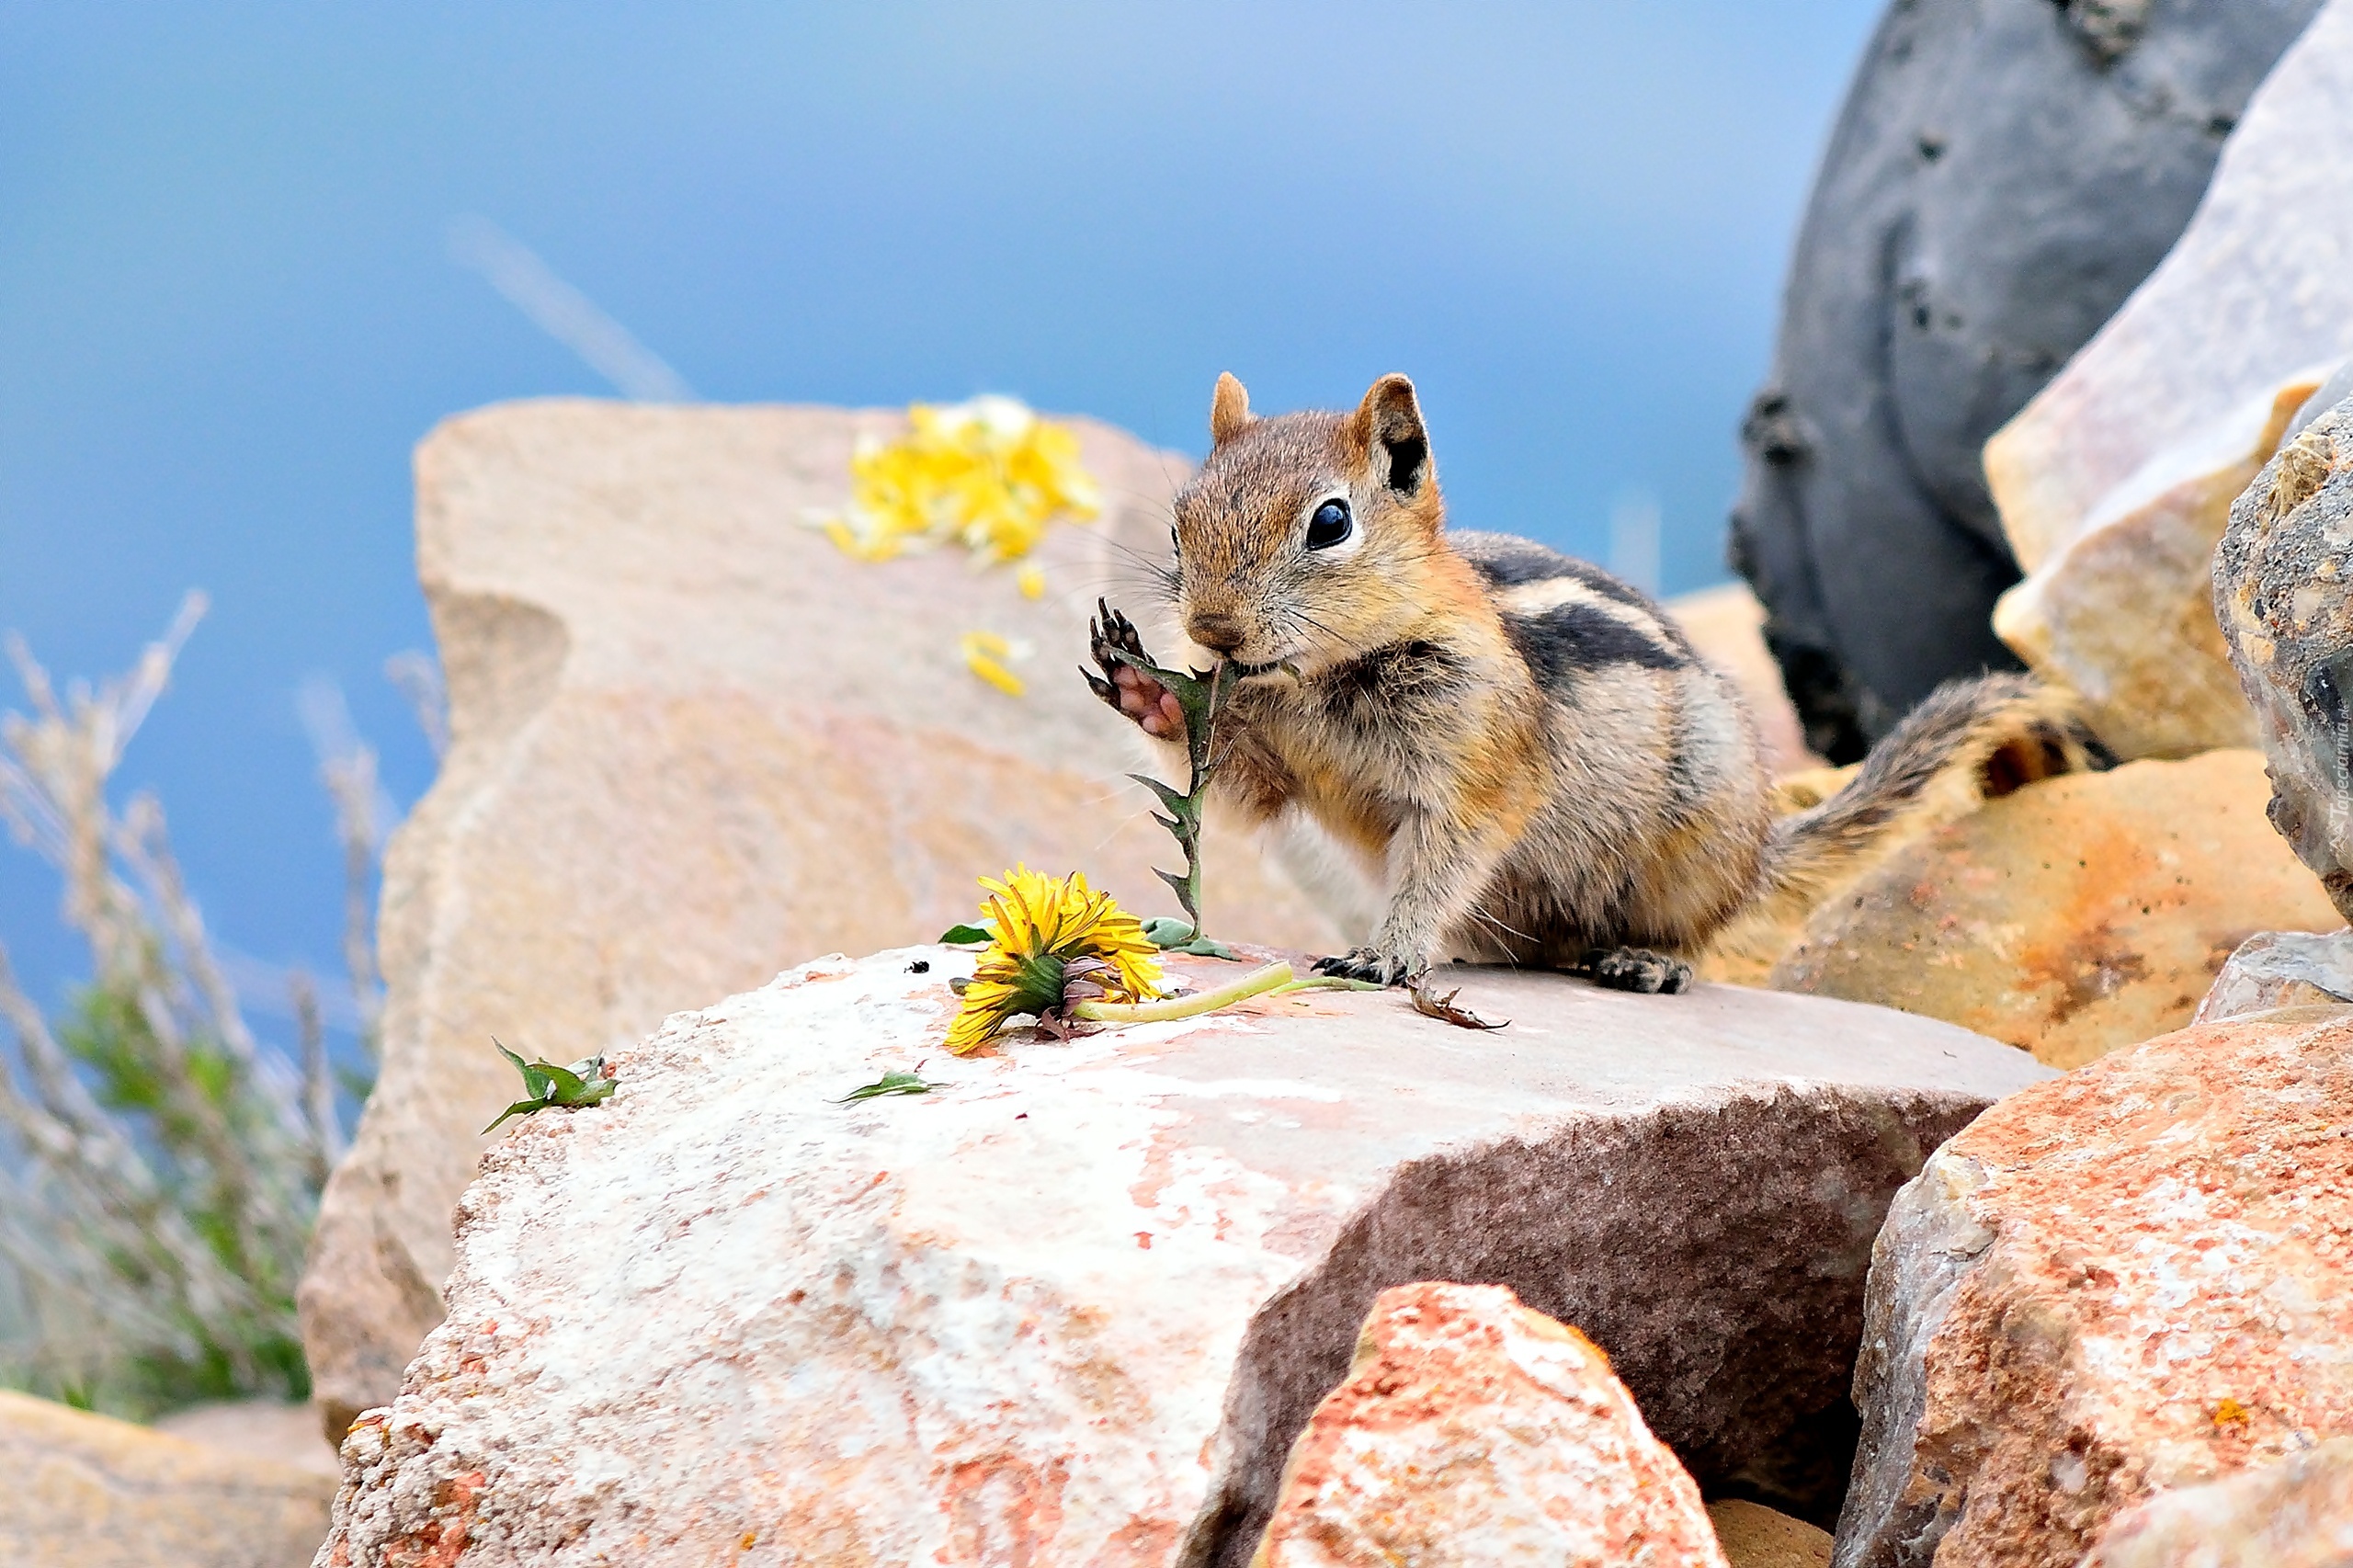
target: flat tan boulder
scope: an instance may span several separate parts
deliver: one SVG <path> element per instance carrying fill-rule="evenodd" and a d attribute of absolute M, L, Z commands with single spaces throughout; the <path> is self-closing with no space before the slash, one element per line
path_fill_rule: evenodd
<path fill-rule="evenodd" d="M 2006 534 L 2027 578 L 1996 605 L 1995 631 L 2030 665 L 2082 691 L 2103 737 L 2124 756 L 2181 755 L 2256 742 L 2255 721 L 2239 691 L 2208 605 L 2207 564 L 2234 498 L 2269 457 L 2297 407 L 2353 349 L 2353 3 L 2331 0 L 2263 83 L 2228 139 L 2201 206 L 2170 254 L 2067 367 L 1985 446 L 1984 467 Z"/>
<path fill-rule="evenodd" d="M 836 1567 L 938 1562 L 1245 1565 L 1271 1514 L 1285 1458 L 1319 1401 L 1347 1378 L 1358 1329 L 1381 1290 L 1430 1278 L 1501 1286 L 1603 1346 L 1652 1429 L 1705 1487 L 1778 1499 L 1790 1513 L 1827 1518 L 1843 1487 L 1853 1433 L 1847 1399 L 1867 1261 L 1887 1200 L 1929 1152 L 1992 1101 L 2048 1075 L 2022 1053 L 1936 1021 L 1823 999 L 1705 985 L 1684 996 L 1626 996 L 1559 976 L 1462 969 L 1463 1002 L 1509 1028 L 1480 1034 L 1418 1016 L 1400 993 L 1304 993 L 1199 1020 L 1106 1029 L 1064 1044 L 1013 1033 L 988 1054 L 951 1059 L 941 1043 L 971 953 L 924 947 L 810 964 L 613 1053 L 620 1087 L 603 1106 L 536 1114 L 511 1127 L 460 1203 L 449 1304 L 388 1410 L 365 1416 L 347 1441 L 330 1564 L 376 1564 L 463 1540 L 465 1567 L 700 1564 L 777 1542 Z M 857 1086 L 918 1067 L 930 1093 L 840 1103 Z M 1186 959 L 1172 967 L 1197 986 L 1234 966 Z"/>
<path fill-rule="evenodd" d="M 395 837 L 387 861 L 381 935 L 388 994 L 382 1073 L 348 1157 L 327 1187 L 301 1302 L 305 1346 L 331 1426 L 392 1397 L 418 1343 L 441 1315 L 451 1207 L 474 1172 L 484 1126 L 516 1096 L 517 1079 L 490 1041 L 565 1063 L 640 1039 L 670 1012 L 750 987 L 813 955 L 923 940 L 973 914 L 976 879 L 1023 861 L 1058 873 L 1079 868 L 1140 911 L 1174 911 L 1151 866 L 1176 862 L 1126 771 L 1141 764 L 1129 729 L 1095 701 L 1077 675 L 1093 595 L 1135 580 L 1121 548 L 1165 555 L 1167 504 L 1185 463 L 1101 424 L 1074 421 L 1108 508 L 1099 523 L 1051 528 L 1036 555 L 1046 592 L 1030 600 L 1009 571 L 976 572 L 961 549 L 874 563 L 848 558 L 804 518 L 846 502 L 853 442 L 902 431 L 900 415 L 814 408 L 659 408 L 564 400 L 499 406 L 447 421 L 417 450 L 418 564 L 449 684 L 453 743 L 434 789 Z M 1344 945 L 1330 921 L 1239 835 L 1211 833 L 1211 918 L 1225 936 L 1328 951 Z M 1027 695 L 1007 697 L 968 669 L 959 640 L 973 629 L 1003 637 Z"/>
<path fill-rule="evenodd" d="M 2353 1560 L 2353 1437 L 2337 1437 L 2275 1462 L 2241 1471 L 2222 1480 L 2158 1494 L 2123 1514 L 2110 1526 L 2081 1568 L 2342 1568 Z"/>
<path fill-rule="evenodd" d="M 1706 1507 L 1729 1568 L 1829 1568 L 1834 1537 L 1824 1530 L 1743 1498 L 1711 1503 Z"/>
<path fill-rule="evenodd" d="M 2065 1069 L 2188 1024 L 2228 957 L 2252 932 L 2268 929 L 2337 930 L 2343 917 L 2266 819 L 2268 787 L 2260 753 L 2229 749 L 2178 762 L 2142 760 L 2105 773 L 2070 775 L 2029 784 L 1900 848 L 1811 915 L 1801 937 L 1770 971 L 1774 987 L 1881 1004 L 1948 1020 L 2031 1051 L 2040 1061 Z"/>
<path fill-rule="evenodd" d="M 1524 1307 L 1503 1287 L 1417 1282 L 1381 1292 L 1362 1328 L 1347 1380 L 1322 1401 L 1290 1452 L 1275 1511 L 1251 1568 L 1464 1568 L 1541 1563 L 1568 1568 L 1728 1568 L 1696 1485 L 1672 1453 L 1652 1435 L 1606 1356 L 1576 1330 Z"/>
<path fill-rule="evenodd" d="M 0 1391 L 0 1468 L 7 1474 L 6 1499 L 0 1499 L 0 1561 L 14 1568 L 302 1568 L 326 1535 L 334 1477 L 240 1453 L 225 1452 L 128 1423 Z"/>
<path fill-rule="evenodd" d="M 2353 1008 L 2295 1009 L 2184 1029 L 2010 1096 L 1939 1150 L 1897 1199 L 1876 1246 L 1855 1397 L 1865 1425 L 1834 1559 L 1843 1568 L 2073 1568 L 2119 1517 L 2154 1494 L 2217 1481 L 2353 1430 Z"/>

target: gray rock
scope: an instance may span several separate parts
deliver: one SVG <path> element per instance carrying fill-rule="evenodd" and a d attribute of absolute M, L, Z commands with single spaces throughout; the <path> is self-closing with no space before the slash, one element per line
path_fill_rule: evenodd
<path fill-rule="evenodd" d="M 1063 1045 L 1015 1034 L 990 1055 L 951 1059 L 939 1044 L 969 954 L 933 948 L 821 962 L 671 1024 L 611 1059 L 621 1087 L 603 1107 L 530 1117 L 507 1134 L 461 1202 L 448 1309 L 390 1409 L 365 1415 L 348 1441 L 332 1550 L 369 1564 L 464 1526 L 468 1568 L 726 1562 L 747 1534 L 830 1562 L 1244 1563 L 1269 1518 L 1287 1454 L 1320 1400 L 1347 1377 L 1358 1332 L 1380 1290 L 1420 1279 L 1504 1285 L 1602 1347 L 1654 1430 L 1712 1494 L 1759 1496 L 1818 1520 L 1836 1504 L 1855 1426 L 1847 1392 L 1870 1246 L 1894 1188 L 1986 1103 L 2050 1076 L 2022 1053 L 1940 1022 L 1855 1004 L 1711 985 L 1666 998 L 1605 993 L 1562 976 L 1461 971 L 1467 1004 L 1511 1027 L 1476 1034 L 1418 1016 L 1399 994 L 1302 993 L 1205 1019 L 1102 1031 Z M 922 1096 L 837 1103 L 853 1086 L 916 1064 L 938 1087 Z M 1234 966 L 1187 959 L 1176 966 L 1195 985 Z"/>
<path fill-rule="evenodd" d="M 2353 1560 L 2353 1437 L 2336 1437 L 2300 1454 L 2209 1484 L 2164 1493 L 2117 1519 L 2081 1568 L 2342 1568 Z"/>
<path fill-rule="evenodd" d="M 2261 932 L 2246 939 L 2228 959 L 2195 1015 L 2195 1022 L 2206 1023 L 2287 1006 L 2353 1004 L 2353 929 L 2324 934 L 2289 931 Z"/>
<path fill-rule="evenodd" d="M 2214 608 L 2245 692 L 2256 711 L 2272 782 L 2271 822 L 2321 881 L 2339 912 L 2353 921 L 2353 596 L 2346 588 L 2353 580 L 2353 397 L 2311 422 L 2274 457 L 2236 503 L 2213 562 Z"/>
<path fill-rule="evenodd" d="M 1844 762 L 1943 678 L 2015 662 L 1988 627 L 1994 599 L 2018 576 L 1979 465 L 1983 442 L 2051 378 L 2161 259 L 2192 215 L 2225 138 L 2259 81 L 2318 8 L 2311 0 L 1897 0 L 1872 40 L 1824 157 L 1791 267 L 1773 371 L 1744 426 L 1747 476 L 1733 518 L 1733 559 L 1772 613 L 1767 631 L 1817 752 Z"/>

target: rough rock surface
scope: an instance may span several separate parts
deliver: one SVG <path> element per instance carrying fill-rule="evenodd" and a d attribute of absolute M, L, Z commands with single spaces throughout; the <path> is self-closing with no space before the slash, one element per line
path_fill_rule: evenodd
<path fill-rule="evenodd" d="M 2120 1516 L 2081 1568 L 2341 1568 L 2353 1562 L 2353 1438 L 2336 1438 L 2271 1464 L 2251 1468 L 2219 1481 L 2159 1494 Z"/>
<path fill-rule="evenodd" d="M 2205 199 L 2172 252 L 2089 345 L 1984 450 L 1986 472 L 2009 543 L 2036 583 L 1996 620 L 2012 645 L 2083 687 L 2105 710 L 2125 751 L 2177 753 L 2253 738 L 2202 621 L 2203 564 L 2235 489 L 2267 456 L 2296 399 L 2353 350 L 2353 4 L 2326 5 L 2256 94 L 2224 151 Z"/>
<path fill-rule="evenodd" d="M 1835 1509 L 1854 1426 L 1847 1393 L 1868 1253 L 1893 1188 L 1984 1104 L 2047 1075 L 2021 1053 L 1935 1021 L 1820 999 L 1703 985 L 1685 996 L 1629 997 L 1556 976 L 1463 970 L 1464 1001 L 1511 1027 L 1479 1034 L 1418 1017 L 1398 994 L 1305 993 L 1202 1020 L 1106 1030 L 1065 1045 L 1012 1036 L 995 1055 L 953 1060 L 939 1049 L 965 953 L 923 949 L 812 964 L 615 1053 L 621 1088 L 603 1107 L 528 1118 L 492 1153 L 461 1205 L 449 1320 L 427 1339 L 395 1403 L 349 1437 L 330 1564 L 368 1564 L 465 1534 L 467 1568 L 703 1562 L 747 1540 L 740 1562 L 863 1562 L 1245 1563 L 1267 1521 L 1284 1457 L 1317 1402 L 1346 1377 L 1358 1329 L 1381 1290 L 1427 1278 L 1503 1285 L 1607 1350 L 1654 1432 L 1712 1494 L 1764 1496 L 1802 1516 Z M 851 1087 L 920 1063 L 936 1093 L 841 1104 Z M 1232 966 L 1188 959 L 1176 967 L 1196 983 Z"/>
<path fill-rule="evenodd" d="M 2195 1015 L 2195 1023 L 2213 1022 L 2285 1006 L 2331 1006 L 2353 1003 L 2353 930 L 2340 929 L 2333 933 L 2267 932 L 2251 937 L 2231 955 Z"/>
<path fill-rule="evenodd" d="M 2032 1051 L 2043 1062 L 2067 1068 L 2188 1023 L 2227 958 L 2251 933 L 2265 929 L 2335 930 L 2343 921 L 2264 818 L 2265 776 L 2258 753 L 2221 751 L 2179 762 L 2139 761 L 2106 773 L 2068 776 L 2030 784 L 1903 846 L 1811 916 L 1801 941 L 1772 970 L 1775 987 L 1882 1004 L 1946 1019 Z"/>
<path fill-rule="evenodd" d="M 1789 278 L 1772 375 L 1743 426 L 1747 472 L 1734 519 L 1736 562 L 1773 614 L 1768 632 L 1816 751 L 1843 763 L 1942 679 L 2010 659 L 1987 625 L 1995 597 L 2018 576 L 1979 460 L 1984 439 L 2044 384 L 2165 255 L 2197 206 L 2227 133 L 2262 78 L 2317 7 L 2311 0 L 1909 0 L 1889 7 L 1860 66 L 1819 172 Z"/>
<path fill-rule="evenodd" d="M 0 1501 L 0 1561 L 14 1568 L 297 1568 L 309 1562 L 326 1531 L 335 1481 L 313 1471 L 225 1453 L 128 1423 L 0 1391 L 0 1468 L 8 1476 L 6 1498 Z"/>
<path fill-rule="evenodd" d="M 2236 503 L 2213 563 L 2213 606 L 2244 690 L 2255 708 L 2273 783 L 2270 819 L 2329 892 L 2337 908 L 2353 921 L 2353 397 L 2324 413 L 2294 437 Z"/>
<path fill-rule="evenodd" d="M 1830 1568 L 1833 1538 L 1828 1532 L 1752 1502 L 1738 1499 L 1709 1504 L 1707 1510 L 1730 1568 Z"/>
<path fill-rule="evenodd" d="M 2156 1491 L 2199 1484 L 2353 1431 L 2353 1010 L 2311 1008 L 2192 1028 L 2121 1052 L 2006 1100 L 1942 1148 L 1898 1198 L 1873 1252 L 1869 1313 L 1854 1392 L 1866 1425 L 1836 1540 L 1840 1568 L 1936 1563 L 1938 1568 L 2072 1568 L 2118 1515 Z"/>
<path fill-rule="evenodd" d="M 498 406 L 444 423 L 417 451 L 419 568 L 449 683 L 453 743 L 435 788 L 393 841 L 386 870 L 381 936 L 389 993 L 382 1074 L 349 1155 L 327 1190 L 301 1305 L 318 1396 L 335 1421 L 391 1398 L 417 1344 L 440 1315 L 451 1206 L 475 1170 L 483 1128 L 512 1096 L 516 1079 L 489 1040 L 563 1063 L 642 1037 L 670 1012 L 755 985 L 812 955 L 926 937 L 972 914 L 976 878 L 1016 863 L 1086 870 L 1135 908 L 1169 907 L 1150 867 L 1170 851 L 1124 771 L 1139 765 L 1129 733 L 1104 714 L 1075 674 L 1092 596 L 1117 577 L 1117 546 L 1165 550 L 1166 501 L 1184 464 L 1102 425 L 1075 421 L 1110 513 L 1096 525 L 1054 528 L 1040 550 L 1048 592 L 1027 600 L 1008 572 L 976 574 L 961 549 L 876 564 L 845 557 L 802 515 L 844 502 L 853 440 L 902 429 L 898 415 L 805 408 L 652 408 L 578 401 Z M 1329 951 L 1340 936 L 1242 835 L 1211 833 L 1213 918 L 1234 937 Z M 1006 698 L 964 668 L 958 638 L 983 628 L 1031 650 L 1027 697 Z"/>
<path fill-rule="evenodd" d="M 1501 1287 L 1417 1282 L 1381 1292 L 1362 1329 L 1347 1380 L 1324 1399 L 1290 1452 L 1276 1508 L 1251 1568 L 1392 1568 L 1402 1562 L 1435 1568 L 1544 1563 L 1571 1568 L 1728 1568 L 1696 1485 L 1670 1450 L 1654 1437 L 1606 1357 L 1577 1331 L 1526 1308 Z"/>
<path fill-rule="evenodd" d="M 1821 760 L 1807 751 L 1803 728 L 1782 684 L 1779 668 L 1764 641 L 1765 610 L 1748 586 L 1733 584 L 1678 596 L 1664 607 L 1690 638 L 1703 658 L 1730 676 L 1756 719 L 1766 766 L 1777 775 L 1818 767 Z"/>

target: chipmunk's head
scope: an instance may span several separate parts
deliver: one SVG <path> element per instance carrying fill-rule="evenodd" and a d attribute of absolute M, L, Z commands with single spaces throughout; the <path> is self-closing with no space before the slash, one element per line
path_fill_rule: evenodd
<path fill-rule="evenodd" d="M 1393 641 L 1427 610 L 1428 563 L 1438 550 L 1444 515 L 1423 417 L 1411 382 L 1403 375 L 1383 376 L 1351 414 L 1298 413 L 1265 418 L 1252 416 L 1243 384 L 1228 373 L 1218 381 L 1211 415 L 1213 450 L 1175 501 L 1176 609 L 1182 629 L 1199 644 L 1261 674 L 1287 664 L 1308 675 Z"/>

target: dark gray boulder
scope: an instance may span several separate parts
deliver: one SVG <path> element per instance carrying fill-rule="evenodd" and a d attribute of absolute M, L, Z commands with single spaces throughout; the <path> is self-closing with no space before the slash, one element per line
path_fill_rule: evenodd
<path fill-rule="evenodd" d="M 2314 0 L 1895 0 L 1871 40 L 1823 161 L 1791 266 L 1773 370 L 1745 421 L 1745 480 L 1733 519 L 1733 560 L 1769 610 L 1767 635 L 1816 751 L 1846 762 L 1943 678 L 2017 663 L 1989 627 L 1993 600 L 2018 577 L 1980 466 L 1981 447 L 2088 339 L 2162 258 L 2188 222 L 2229 132 L 2256 86 L 2319 7 Z"/>

